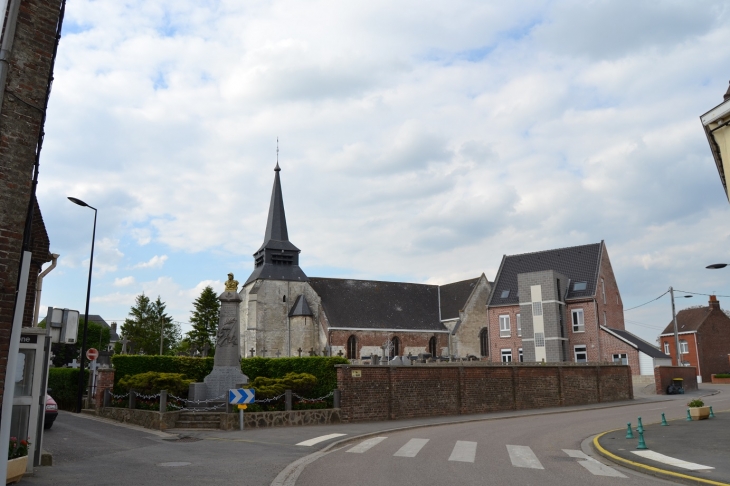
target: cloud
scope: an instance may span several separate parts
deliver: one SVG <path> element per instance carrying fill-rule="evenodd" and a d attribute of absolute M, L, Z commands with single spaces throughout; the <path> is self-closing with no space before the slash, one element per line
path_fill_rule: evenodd
<path fill-rule="evenodd" d="M 140 269 L 150 269 L 161 268 L 167 260 L 169 256 L 165 255 L 160 256 L 156 255 L 146 262 L 141 262 L 136 264 L 131 268 Z"/>
<path fill-rule="evenodd" d="M 119 278 L 115 278 L 114 281 L 113 285 L 118 286 L 128 286 L 133 284 L 136 282 L 134 277 L 132 276 L 126 276 L 128 277 Z"/>

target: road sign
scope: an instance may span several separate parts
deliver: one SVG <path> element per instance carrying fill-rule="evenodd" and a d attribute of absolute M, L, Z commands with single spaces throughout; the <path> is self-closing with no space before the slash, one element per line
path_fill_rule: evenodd
<path fill-rule="evenodd" d="M 255 393 L 254 389 L 229 389 L 229 404 L 242 404 L 253 403 L 255 400 Z"/>
<path fill-rule="evenodd" d="M 86 357 L 89 361 L 93 361 L 97 359 L 99 355 L 99 351 L 97 349 L 93 348 L 89 348 L 86 352 Z"/>

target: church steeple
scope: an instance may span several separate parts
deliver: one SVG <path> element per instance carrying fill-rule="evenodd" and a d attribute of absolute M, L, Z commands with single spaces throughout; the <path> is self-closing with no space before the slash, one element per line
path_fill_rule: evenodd
<path fill-rule="evenodd" d="M 254 255 L 255 265 L 254 270 L 247 280 L 244 286 L 258 279 L 294 281 L 307 281 L 307 277 L 299 266 L 299 249 L 289 241 L 281 185 L 280 174 L 281 170 L 278 163 L 278 146 L 277 149 L 277 163 L 275 169 L 275 177 L 271 197 L 264 242 Z"/>

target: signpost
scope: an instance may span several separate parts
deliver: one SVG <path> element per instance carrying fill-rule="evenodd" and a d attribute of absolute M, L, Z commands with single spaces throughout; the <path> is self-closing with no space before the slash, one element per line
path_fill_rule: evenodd
<path fill-rule="evenodd" d="M 97 349 L 93 348 L 89 348 L 86 352 L 86 357 L 89 361 L 93 361 L 97 359 L 99 355 L 99 353 Z"/>
<path fill-rule="evenodd" d="M 244 411 L 247 407 L 246 404 L 255 402 L 255 389 L 245 389 L 241 388 L 239 389 L 229 389 L 229 403 L 232 404 L 238 405 L 239 413 L 239 430 L 244 430 Z"/>
<path fill-rule="evenodd" d="M 94 348 L 88 348 L 86 351 L 86 357 L 89 361 L 89 365 L 88 369 L 91 372 L 89 376 L 87 397 L 86 404 L 87 408 L 91 408 L 92 398 L 94 393 L 96 378 L 96 371 L 97 365 L 96 360 L 99 355 L 99 351 Z"/>

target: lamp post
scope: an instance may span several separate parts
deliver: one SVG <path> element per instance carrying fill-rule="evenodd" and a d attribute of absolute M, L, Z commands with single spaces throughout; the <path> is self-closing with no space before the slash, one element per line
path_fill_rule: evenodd
<path fill-rule="evenodd" d="M 676 366 L 681 366 L 680 349 L 678 334 L 678 329 L 676 316 L 675 305 L 674 292 L 673 287 L 670 286 L 669 290 L 671 298 L 672 309 L 673 321 L 674 334 L 675 342 L 676 362 Z M 691 298 L 693 295 L 685 295 L 684 298 Z"/>
<path fill-rule="evenodd" d="M 85 309 L 85 314 L 82 338 L 82 344 L 80 356 L 80 363 L 77 396 L 77 403 L 76 412 L 80 413 L 82 409 L 82 398 L 85 385 L 84 382 L 84 369 L 86 357 L 87 334 L 90 293 L 92 274 L 95 234 L 97 214 L 97 209 L 78 199 L 73 197 L 67 197 L 72 202 L 83 207 L 88 207 L 94 210 L 94 220 L 92 236 L 90 260 Z"/>

